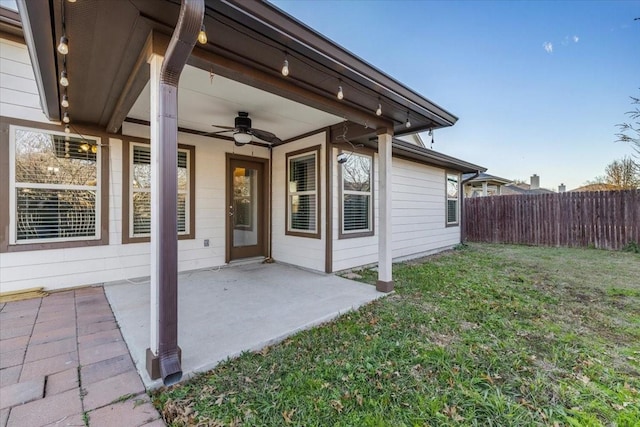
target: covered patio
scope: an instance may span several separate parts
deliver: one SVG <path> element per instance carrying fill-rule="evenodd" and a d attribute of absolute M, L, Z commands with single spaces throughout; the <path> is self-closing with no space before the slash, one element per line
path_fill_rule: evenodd
<path fill-rule="evenodd" d="M 218 363 L 247 351 L 255 351 L 278 342 L 297 332 L 328 321 L 340 315 L 384 296 L 373 286 L 345 279 L 337 276 L 314 272 L 282 264 L 249 263 L 225 268 L 214 268 L 179 274 L 179 305 L 178 344 L 182 351 L 182 367 L 185 377 L 212 369 Z M 105 285 L 104 289 L 137 369 L 147 388 L 156 388 L 162 385 L 162 379 L 152 380 L 147 372 L 145 350 L 148 346 L 150 331 L 150 303 L 148 278 L 134 281 L 123 281 Z"/>

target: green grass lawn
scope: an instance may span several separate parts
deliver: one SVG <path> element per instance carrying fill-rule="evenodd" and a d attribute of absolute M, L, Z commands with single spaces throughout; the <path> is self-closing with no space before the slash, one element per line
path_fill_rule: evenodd
<path fill-rule="evenodd" d="M 461 250 L 394 266 L 396 293 L 325 325 L 296 335 L 259 353 L 247 353 L 185 383 L 153 395 L 154 402 L 170 425 L 316 426 L 557 425 L 589 426 L 594 425 L 640 426 L 640 255 L 589 249 L 565 249 L 496 245 L 472 245 Z M 375 272 L 362 271 L 364 281 L 375 283 Z"/>

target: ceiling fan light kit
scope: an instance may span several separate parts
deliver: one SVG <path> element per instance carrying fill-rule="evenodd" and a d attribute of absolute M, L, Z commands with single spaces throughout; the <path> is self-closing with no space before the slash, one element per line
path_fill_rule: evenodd
<path fill-rule="evenodd" d="M 271 144 L 278 144 L 282 142 L 275 134 L 264 130 L 252 128 L 252 122 L 247 112 L 239 112 L 234 122 L 234 127 L 219 125 L 212 125 L 225 130 L 210 133 L 209 135 L 228 133 L 233 133 L 233 138 L 237 146 L 241 146 L 251 142 L 253 137 L 257 138 Z"/>

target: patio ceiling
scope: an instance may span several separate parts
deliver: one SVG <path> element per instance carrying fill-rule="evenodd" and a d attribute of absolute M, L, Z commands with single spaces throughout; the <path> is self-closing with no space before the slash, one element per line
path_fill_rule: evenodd
<path fill-rule="evenodd" d="M 280 138 L 284 140 L 340 122 L 342 118 L 232 80 L 218 75 L 211 76 L 209 72 L 187 65 L 182 73 L 179 89 L 178 124 L 180 127 L 204 132 L 214 132 L 222 129 L 212 127 L 213 124 L 219 125 L 232 126 L 239 111 L 247 111 L 252 121 L 252 127 L 275 133 Z M 145 87 L 126 117 L 146 121 L 150 120 L 149 82 Z M 231 136 L 230 132 L 221 135 Z"/>
<path fill-rule="evenodd" d="M 217 96 L 222 106 L 190 111 L 183 106 L 184 116 L 203 115 L 191 127 L 204 130 L 210 123 L 230 124 L 239 110 L 247 110 L 255 121 L 255 127 L 278 133 L 285 139 L 297 131 L 294 122 L 319 119 L 317 129 L 328 122 L 328 116 L 344 118 L 372 129 L 392 129 L 396 135 L 452 125 L 458 119 L 440 107 L 324 37 L 267 2 L 230 0 L 207 0 L 204 20 L 209 38 L 209 44 L 196 46 L 188 63 L 204 71 L 206 86 L 209 71 L 226 78 L 328 114 L 310 113 L 298 108 L 295 115 L 279 112 L 266 118 L 265 111 L 273 113 L 283 107 L 285 111 L 294 105 L 277 98 L 269 98 L 245 88 L 234 91 L 257 95 L 255 99 L 244 96 L 234 98 Z M 44 112 L 52 120 L 60 120 L 63 112 L 59 103 L 64 92 L 58 83 L 60 72 L 66 68 L 70 83 L 66 90 L 70 100 L 68 111 L 73 123 L 96 125 L 115 133 L 127 115 L 142 116 L 141 94 L 150 77 L 146 62 L 150 38 L 153 52 L 162 54 L 176 23 L 180 6 L 180 0 L 140 0 L 118 1 L 85 0 L 71 3 L 64 0 L 35 1 L 17 0 L 26 40 L 34 67 Z M 69 37 L 69 53 L 66 57 L 57 53 L 54 47 L 64 32 Z M 190 99 L 196 104 L 207 101 L 207 90 L 200 86 Z M 286 54 L 292 72 L 284 78 L 279 72 Z M 335 98 L 339 84 L 344 87 L 345 98 L 342 102 Z M 258 103 L 265 98 L 275 102 L 268 109 Z M 409 130 L 404 125 L 408 113 L 413 125 Z M 383 113 L 379 117 L 374 113 L 380 102 Z M 273 123 L 262 122 L 268 119 L 277 121 Z"/>

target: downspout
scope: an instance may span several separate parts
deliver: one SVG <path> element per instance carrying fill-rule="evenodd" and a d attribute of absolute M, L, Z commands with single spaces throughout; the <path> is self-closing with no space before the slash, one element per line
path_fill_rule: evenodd
<path fill-rule="evenodd" d="M 476 173 L 470 177 L 466 179 L 461 181 L 461 207 L 460 218 L 462 225 L 461 240 L 461 244 L 465 245 L 466 241 L 466 237 L 467 233 L 466 228 L 466 222 L 464 219 L 464 207 L 465 203 L 464 186 L 466 183 L 476 178 L 480 175 L 481 171 L 476 171 Z"/>
<path fill-rule="evenodd" d="M 176 383 L 183 377 L 178 346 L 178 298 L 177 275 L 177 180 L 178 86 L 180 75 L 195 45 L 204 17 L 204 0 L 182 0 L 179 18 L 169 44 L 161 67 L 158 103 L 158 120 L 159 136 L 158 147 L 160 160 L 159 171 L 159 218 L 160 231 L 158 237 L 158 245 L 161 261 L 158 269 L 159 301 L 158 330 L 158 360 L 163 383 L 168 386 Z"/>

